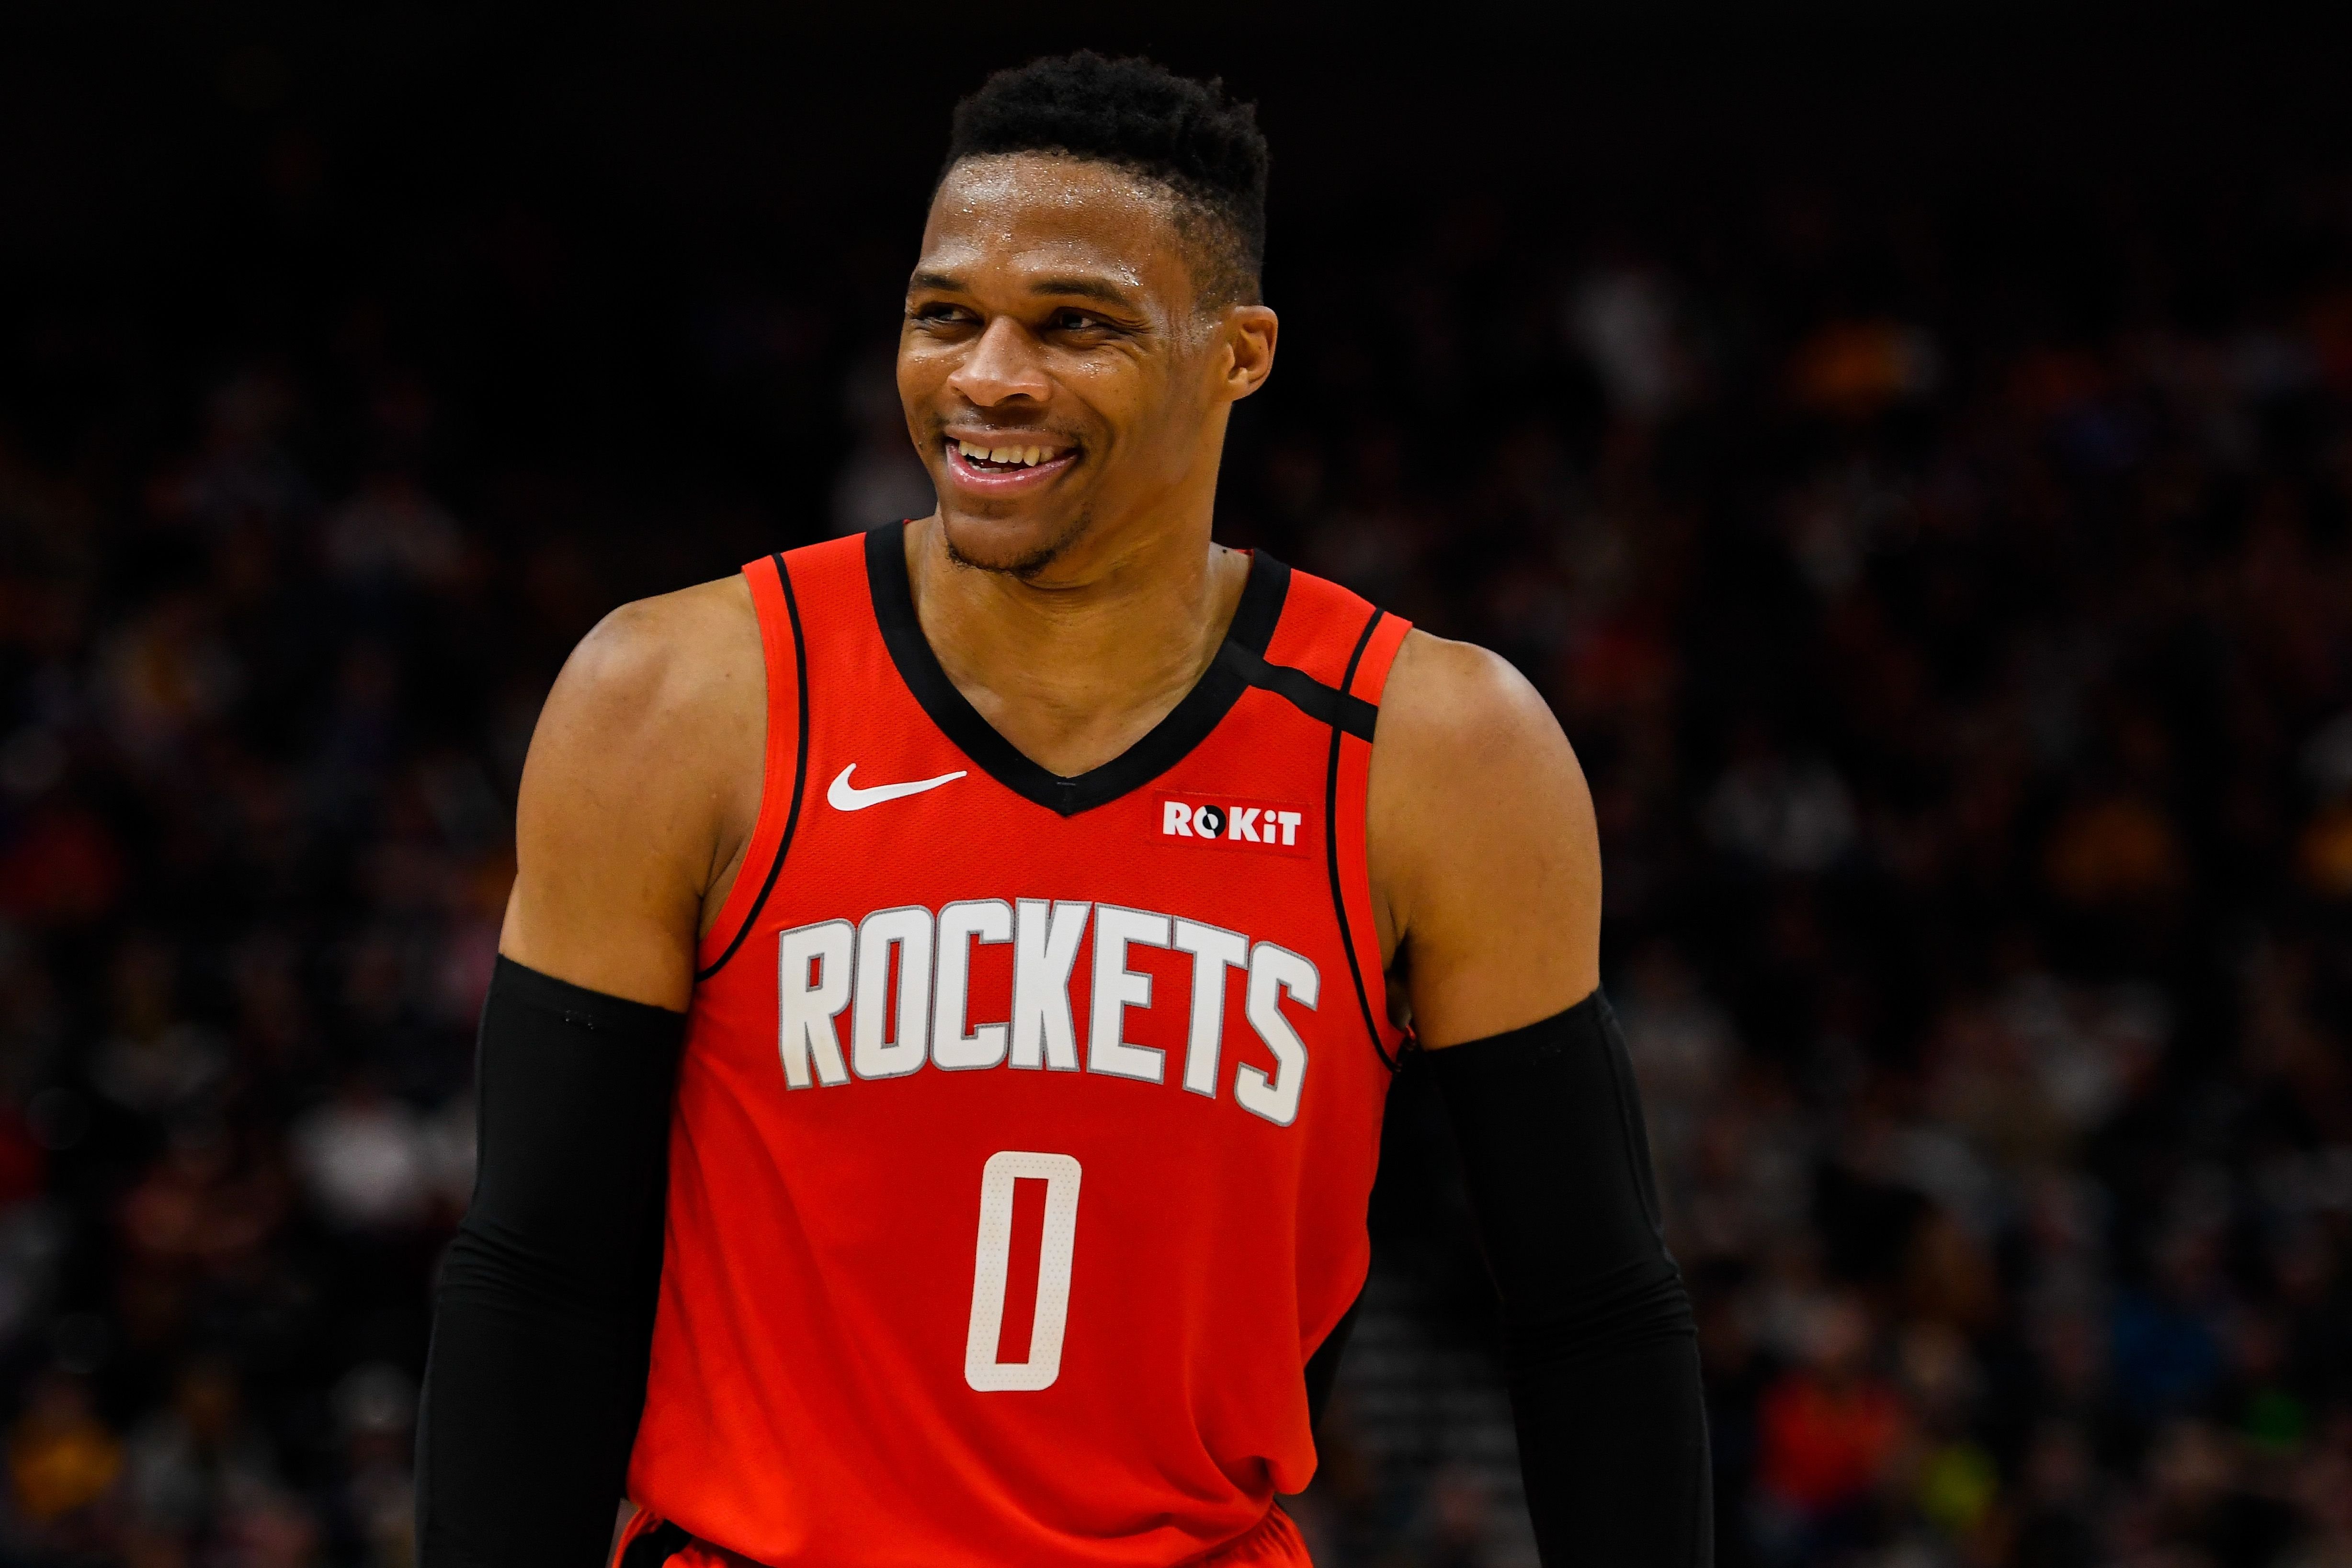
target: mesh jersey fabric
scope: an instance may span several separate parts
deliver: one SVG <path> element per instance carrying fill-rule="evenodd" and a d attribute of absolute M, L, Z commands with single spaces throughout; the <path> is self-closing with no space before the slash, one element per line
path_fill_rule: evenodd
<path fill-rule="evenodd" d="M 768 663 L 766 774 L 752 844 L 701 952 L 674 1112 L 664 1267 L 646 1405 L 630 1465 L 630 1497 L 715 1550 L 769 1564 L 1062 1563 L 1164 1567 L 1265 1540 L 1269 1562 L 1305 1562 L 1272 1500 L 1305 1487 L 1317 1463 L 1301 1369 L 1356 1298 L 1370 1259 L 1365 1218 L 1394 1050 L 1365 868 L 1365 790 L 1376 704 L 1407 626 L 1341 588 L 1257 555 L 1225 645 L 1192 694 L 1122 758 L 1074 780 L 1056 779 L 1003 742 L 945 679 L 916 624 L 898 527 L 772 556 L 746 566 Z"/>

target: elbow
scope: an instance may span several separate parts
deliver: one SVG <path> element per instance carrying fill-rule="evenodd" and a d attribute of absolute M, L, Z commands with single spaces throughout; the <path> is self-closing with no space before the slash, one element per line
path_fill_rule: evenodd
<path fill-rule="evenodd" d="M 530 1240 L 483 1214 L 478 1205 L 467 1214 L 449 1245 L 440 1270 L 436 1294 L 442 1305 L 463 1301 L 513 1314 L 545 1315 L 559 1318 L 593 1318 L 613 1314 L 628 1305 L 635 1281 L 625 1257 L 582 1253 L 582 1249 L 533 1245 Z"/>
<path fill-rule="evenodd" d="M 1505 1300 L 1505 1363 L 1513 1376 L 1600 1367 L 1669 1342 L 1696 1342 L 1696 1326 L 1689 1294 L 1672 1258 L 1661 1250 L 1654 1256 L 1629 1264 L 1581 1288 L 1538 1304 Z"/>

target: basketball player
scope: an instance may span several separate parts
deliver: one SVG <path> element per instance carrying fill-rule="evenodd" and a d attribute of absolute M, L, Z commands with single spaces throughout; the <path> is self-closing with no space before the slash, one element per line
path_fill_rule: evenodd
<path fill-rule="evenodd" d="M 935 515 L 753 562 L 740 575 L 620 609 L 582 643 L 546 703 L 520 792 L 520 868 L 481 1035 L 482 1176 L 443 1277 L 419 1447 L 425 1568 L 579 1567 L 604 1552 L 622 1493 L 637 1506 L 618 1549 L 624 1564 L 1304 1564 L 1307 1551 L 1277 1500 L 1315 1473 L 1314 1418 L 1369 1263 L 1365 1221 L 1385 1093 L 1400 1051 L 1424 1049 L 1454 1122 L 1505 1320 L 1508 1373 L 1536 1533 L 1546 1563 L 1684 1568 L 1711 1560 L 1706 1439 L 1688 1303 L 1659 1237 L 1644 1137 L 1621 1037 L 1597 986 L 1601 878 L 1587 786 L 1546 704 L 1498 658 L 1417 632 L 1337 585 L 1213 542 L 1213 503 L 1229 411 L 1273 370 L 1278 322 L 1258 294 L 1267 153 L 1249 110 L 1150 64 L 1078 55 L 999 75 L 960 108 L 909 285 L 897 373 L 910 433 L 937 486 Z"/>

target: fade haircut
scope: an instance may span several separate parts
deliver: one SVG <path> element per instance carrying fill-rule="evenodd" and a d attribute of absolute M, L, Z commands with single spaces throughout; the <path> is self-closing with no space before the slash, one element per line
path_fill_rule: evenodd
<path fill-rule="evenodd" d="M 1270 153 L 1251 105 L 1232 101 L 1218 78 L 1202 84 L 1141 58 L 1112 59 L 1084 50 L 997 72 L 956 106 L 941 178 L 966 158 L 1034 152 L 1109 163 L 1159 184 L 1174 195 L 1174 221 L 1192 263 L 1199 306 L 1205 311 L 1258 300 L 1265 237 L 1265 197 Z"/>

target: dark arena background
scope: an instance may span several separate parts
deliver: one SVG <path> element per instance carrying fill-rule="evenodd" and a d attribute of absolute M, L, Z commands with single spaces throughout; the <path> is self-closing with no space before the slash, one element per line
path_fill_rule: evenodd
<path fill-rule="evenodd" d="M 1783 22 L 1626 10 L 1539 35 L 1477 14 L 1265 17 L 1219 7 L 1093 29 L 920 11 L 890 34 L 743 5 L 561 16 L 319 6 L 319 16 L 17 10 L 0 28 L 0 1564 L 400 1568 L 411 1561 L 409 1448 L 432 1270 L 469 1189 L 471 1034 L 512 868 L 510 805 L 534 712 L 570 645 L 616 603 L 726 573 L 754 554 L 929 509 L 889 383 L 898 298 L 952 100 L 993 67 L 1077 44 L 1150 52 L 1258 100 L 1276 156 L 1269 296 L 1285 321 L 1280 370 L 1234 427 L 1219 534 L 1340 579 L 1432 629 L 1501 649 L 1548 695 L 1593 780 L 1607 859 L 1606 969 L 1643 1079 L 1672 1239 L 1699 1304 L 1726 1565 L 2342 1568 L 2352 1561 L 2352 153 L 2339 40 L 1979 6 L 1903 28 L 1820 9 Z M 1492 1318 L 1443 1119 L 1410 1068 L 1391 1099 L 1373 1280 L 1300 1519 L 1326 1566 L 1532 1564 Z"/>

